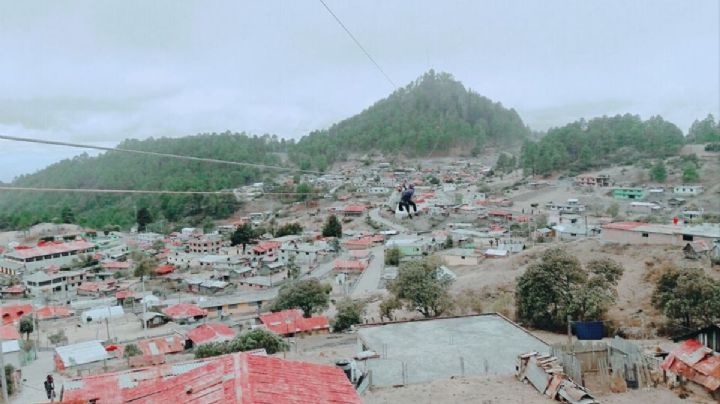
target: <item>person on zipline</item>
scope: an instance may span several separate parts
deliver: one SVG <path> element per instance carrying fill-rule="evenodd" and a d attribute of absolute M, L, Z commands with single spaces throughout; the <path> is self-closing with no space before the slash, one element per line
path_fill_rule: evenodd
<path fill-rule="evenodd" d="M 399 204 L 399 210 L 401 211 L 406 210 L 410 219 L 413 217 L 410 210 L 411 205 L 413 209 L 417 215 L 417 206 L 412 200 L 414 193 L 414 184 L 411 183 L 408 187 L 403 186 L 403 190 L 401 190 L 401 198 Z"/>

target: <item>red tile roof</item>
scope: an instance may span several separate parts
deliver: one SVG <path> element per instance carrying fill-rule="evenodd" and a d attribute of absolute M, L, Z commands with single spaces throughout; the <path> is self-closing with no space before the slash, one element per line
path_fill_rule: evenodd
<path fill-rule="evenodd" d="M 112 262 L 105 262 L 101 264 L 101 265 L 103 269 L 112 270 L 122 270 L 129 269 L 130 267 L 130 262 L 110 261 Z"/>
<path fill-rule="evenodd" d="M 24 293 L 25 289 L 25 287 L 21 285 L 15 285 L 6 288 L 2 290 L 2 293 L 16 294 L 20 294 Z"/>
<path fill-rule="evenodd" d="M 3 324 L 7 324 L 12 323 L 20 319 L 24 315 L 29 314 L 33 312 L 33 308 L 31 304 L 14 304 L 0 307 L 0 315 L 3 321 Z"/>
<path fill-rule="evenodd" d="M 616 222 L 614 223 L 610 223 L 603 226 L 604 229 L 623 230 L 632 230 L 637 227 L 644 225 L 645 225 L 645 223 L 637 222 Z"/>
<path fill-rule="evenodd" d="M 187 332 L 187 337 L 194 342 L 193 344 L 198 345 L 207 343 L 227 341 L 233 339 L 237 333 L 226 325 L 218 323 L 207 323 L 199 326 L 194 329 Z"/>
<path fill-rule="evenodd" d="M 342 370 L 334 366 L 298 362 L 240 352 L 232 354 L 188 362 L 184 364 L 166 364 L 140 369 L 89 376 L 74 380 L 64 386 L 64 402 L 86 402 L 94 398 L 98 404 L 138 402 L 153 403 L 183 403 L 187 402 L 240 404 L 263 403 L 281 404 L 289 403 L 344 404 L 360 404 L 361 400 Z"/>
<path fill-rule="evenodd" d="M 128 290 L 122 290 L 115 293 L 116 300 L 117 299 L 124 299 L 132 297 L 134 297 L 134 293 Z"/>
<path fill-rule="evenodd" d="M 62 242 L 39 242 L 36 247 L 27 247 L 23 246 L 24 248 L 17 247 L 14 251 L 9 252 L 8 255 L 14 256 L 20 258 L 28 258 L 37 257 L 54 254 L 59 254 L 72 252 L 89 250 L 95 247 L 95 244 L 82 240 L 76 240 L 78 241 Z"/>
<path fill-rule="evenodd" d="M 349 246 L 368 247 L 374 243 L 374 242 L 373 238 L 369 237 L 363 237 L 365 238 L 355 239 L 351 239 L 344 242 L 345 246 Z"/>
<path fill-rule="evenodd" d="M 155 274 L 162 275 L 172 273 L 175 269 L 174 265 L 161 265 L 154 269 Z"/>
<path fill-rule="evenodd" d="M 344 212 L 349 213 L 362 213 L 368 208 L 364 205 L 358 204 L 354 205 L 349 205 L 344 208 Z"/>
<path fill-rule="evenodd" d="M 280 243 L 276 242 L 265 242 L 253 247 L 252 251 L 255 252 L 260 253 L 264 253 L 270 250 L 280 247 Z"/>
<path fill-rule="evenodd" d="M 203 316 L 207 316 L 207 310 L 202 309 L 195 305 L 191 304 L 184 303 L 180 303 L 168 307 L 162 310 L 163 313 L 172 319 L 184 319 L 194 317 Z"/>
<path fill-rule="evenodd" d="M 706 347 L 696 340 L 691 339 L 686 341 L 679 347 L 670 353 L 663 363 L 660 365 L 662 369 L 667 370 L 678 375 L 681 375 L 697 383 L 702 385 L 711 391 L 716 391 L 720 389 L 720 356 L 714 354 L 712 350 Z"/>
<path fill-rule="evenodd" d="M 264 326 L 274 333 L 281 335 L 316 331 L 329 329 L 329 320 L 324 316 L 315 316 L 308 318 L 304 318 L 300 310 L 294 309 L 260 315 L 260 320 Z"/>
<path fill-rule="evenodd" d="M 21 339 L 18 329 L 13 325 L 2 325 L 0 328 L 0 337 L 3 341 L 16 340 Z"/>
<path fill-rule="evenodd" d="M 36 314 L 39 320 L 51 319 L 58 318 L 68 317 L 74 315 L 75 312 L 69 308 L 62 306 L 44 306 L 36 311 Z"/>
<path fill-rule="evenodd" d="M 142 351 L 144 356 L 152 356 L 162 354 L 168 354 L 182 352 L 185 348 L 185 339 L 178 335 L 171 335 L 164 337 L 160 337 L 148 340 L 141 340 L 137 342 L 138 348 Z"/>
<path fill-rule="evenodd" d="M 345 270 L 364 271 L 367 265 L 364 261 L 356 260 L 334 260 L 334 270 Z"/>

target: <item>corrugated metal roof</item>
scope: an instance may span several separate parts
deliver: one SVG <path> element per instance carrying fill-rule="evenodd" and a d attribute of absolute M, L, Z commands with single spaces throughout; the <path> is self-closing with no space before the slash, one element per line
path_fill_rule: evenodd
<path fill-rule="evenodd" d="M 720 357 L 713 351 L 694 339 L 691 339 L 686 341 L 669 355 L 661 365 L 661 368 L 683 376 L 697 383 L 702 385 L 711 391 L 720 390 Z"/>
<path fill-rule="evenodd" d="M 99 340 L 93 340 L 65 346 L 57 347 L 55 349 L 56 354 L 59 356 L 66 368 L 68 367 L 90 363 L 103 360 L 109 357 L 105 349 Z"/>
<path fill-rule="evenodd" d="M 175 365 L 162 365 L 136 370 L 90 376 L 64 383 L 64 401 L 87 401 L 95 398 L 98 403 L 152 402 L 175 403 L 193 402 L 208 403 L 274 403 L 360 404 L 360 399 L 342 370 L 334 366 L 288 361 L 279 358 L 252 355 L 245 353 L 237 353 Z"/>
<path fill-rule="evenodd" d="M 187 332 L 187 337 L 196 345 L 215 342 L 219 342 L 231 340 L 235 337 L 236 332 L 226 325 L 218 323 L 206 323 L 208 324 L 203 324 Z"/>
<path fill-rule="evenodd" d="M 300 310 L 294 309 L 260 315 L 260 320 L 265 327 L 279 335 L 283 335 L 329 329 L 329 320 L 324 316 L 316 316 L 308 318 L 304 318 Z"/>

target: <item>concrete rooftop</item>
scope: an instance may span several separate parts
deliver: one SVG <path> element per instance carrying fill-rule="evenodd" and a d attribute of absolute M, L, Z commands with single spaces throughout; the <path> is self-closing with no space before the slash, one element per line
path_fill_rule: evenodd
<path fill-rule="evenodd" d="M 403 363 L 407 364 L 406 383 L 415 383 L 463 375 L 463 365 L 465 376 L 479 376 L 489 374 L 510 374 L 514 372 L 517 355 L 530 351 L 547 352 L 549 346 L 499 315 L 490 314 L 486 315 L 410 322 L 362 328 L 358 331 L 359 341 L 367 349 L 375 351 L 380 354 L 381 358 L 368 360 L 368 368 L 372 370 L 372 385 L 377 386 L 389 386 L 403 383 Z"/>

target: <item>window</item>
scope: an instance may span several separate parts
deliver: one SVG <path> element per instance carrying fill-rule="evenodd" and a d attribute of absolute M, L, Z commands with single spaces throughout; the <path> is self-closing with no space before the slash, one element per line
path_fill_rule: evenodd
<path fill-rule="evenodd" d="M 694 238 L 693 235 L 683 234 L 683 241 L 693 241 Z"/>
<path fill-rule="evenodd" d="M 642 235 L 643 238 L 647 238 L 649 237 L 649 233 L 643 232 Z"/>

